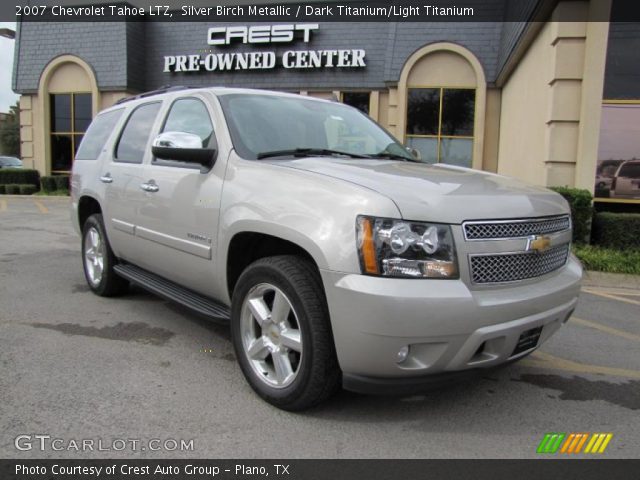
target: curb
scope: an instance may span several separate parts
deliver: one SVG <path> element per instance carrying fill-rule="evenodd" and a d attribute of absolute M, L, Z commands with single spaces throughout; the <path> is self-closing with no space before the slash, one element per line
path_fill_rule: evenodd
<path fill-rule="evenodd" d="M 640 275 L 619 274 L 595 271 L 584 271 L 582 281 L 582 287 L 596 287 L 619 288 L 640 290 Z"/>

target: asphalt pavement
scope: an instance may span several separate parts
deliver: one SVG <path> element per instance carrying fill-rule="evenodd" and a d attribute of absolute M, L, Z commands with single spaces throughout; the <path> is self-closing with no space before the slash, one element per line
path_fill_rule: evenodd
<path fill-rule="evenodd" d="M 116 458 L 120 457 L 239 458 L 536 458 L 536 449 L 547 432 L 613 433 L 610 442 L 600 458 L 640 458 L 640 291 L 622 282 L 585 287 L 573 318 L 531 357 L 473 381 L 409 398 L 372 397 L 343 392 L 317 409 L 297 414 L 280 411 L 259 399 L 246 383 L 236 363 L 227 328 L 216 325 L 176 305 L 138 289 L 113 300 L 91 294 L 83 277 L 79 240 L 70 224 L 68 198 L 0 196 L 0 458 Z M 580 453 L 573 456 L 595 458 L 593 454 Z"/>

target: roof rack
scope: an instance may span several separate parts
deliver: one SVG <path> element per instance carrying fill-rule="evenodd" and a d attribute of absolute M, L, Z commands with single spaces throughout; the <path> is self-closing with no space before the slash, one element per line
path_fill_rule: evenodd
<path fill-rule="evenodd" d="M 116 102 L 116 105 L 128 102 L 134 100 L 148 97 L 160 94 L 171 92 L 184 90 L 189 89 L 194 87 L 184 86 L 171 86 L 167 85 L 155 90 L 150 91 L 127 97 L 121 99 Z"/>

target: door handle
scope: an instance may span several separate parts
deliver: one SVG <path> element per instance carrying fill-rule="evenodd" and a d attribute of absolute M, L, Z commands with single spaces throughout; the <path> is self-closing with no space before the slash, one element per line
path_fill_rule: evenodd
<path fill-rule="evenodd" d="M 102 183 L 112 183 L 113 181 L 113 179 L 110 174 L 111 173 L 107 173 L 99 178 Z"/>
<path fill-rule="evenodd" d="M 152 180 L 150 180 L 150 181 L 146 183 L 142 183 L 140 186 L 141 189 L 147 192 L 156 192 L 159 190 L 159 186 Z"/>

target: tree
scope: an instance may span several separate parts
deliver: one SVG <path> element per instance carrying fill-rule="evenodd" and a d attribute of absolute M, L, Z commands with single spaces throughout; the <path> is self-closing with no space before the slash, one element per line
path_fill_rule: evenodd
<path fill-rule="evenodd" d="M 6 120 L 1 124 L 0 131 L 0 150 L 3 154 L 13 156 L 19 157 L 20 153 L 20 132 L 19 109 L 18 102 L 16 105 L 12 106 Z"/>

